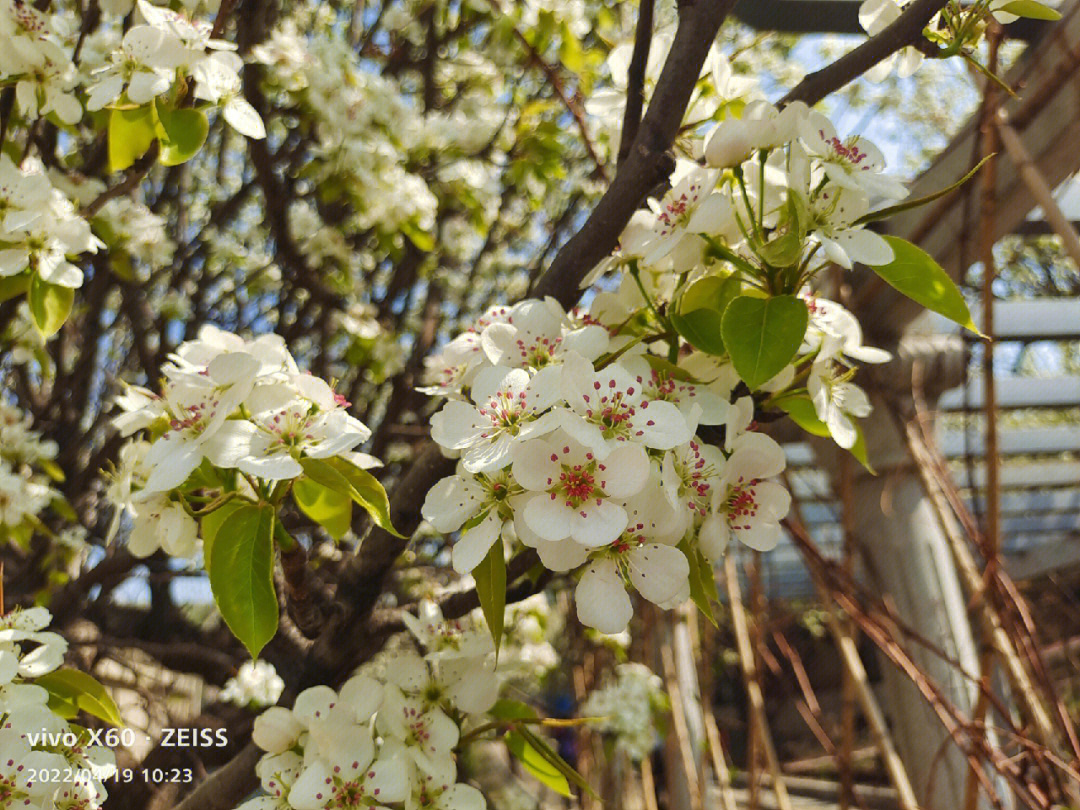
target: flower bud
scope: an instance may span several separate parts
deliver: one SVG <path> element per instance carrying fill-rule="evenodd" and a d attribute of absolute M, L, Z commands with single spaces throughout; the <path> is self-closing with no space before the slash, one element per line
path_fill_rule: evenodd
<path fill-rule="evenodd" d="M 303 731 L 303 727 L 290 711 L 284 708 L 275 706 L 270 708 L 255 720 L 252 739 L 259 748 L 272 754 L 282 753 L 293 746 Z"/>

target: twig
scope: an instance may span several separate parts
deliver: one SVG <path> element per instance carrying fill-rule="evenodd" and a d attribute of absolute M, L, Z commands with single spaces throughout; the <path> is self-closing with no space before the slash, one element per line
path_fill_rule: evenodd
<path fill-rule="evenodd" d="M 779 810 L 793 810 L 781 772 L 779 762 L 768 727 L 763 696 L 756 663 L 754 659 L 746 613 L 742 598 L 734 556 L 730 552 L 725 559 L 724 571 L 736 640 L 736 644 L 742 668 L 744 683 L 750 705 L 751 721 L 756 728 L 759 742 L 765 754 L 766 762 Z"/>

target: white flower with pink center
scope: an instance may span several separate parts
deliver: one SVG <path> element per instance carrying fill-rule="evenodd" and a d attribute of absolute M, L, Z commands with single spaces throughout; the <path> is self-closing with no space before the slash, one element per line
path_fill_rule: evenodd
<path fill-rule="evenodd" d="M 676 378 L 671 373 L 651 367 L 643 355 L 622 359 L 621 364 L 636 377 L 646 400 L 669 402 L 677 406 L 691 428 L 696 428 L 697 424 L 714 425 L 724 423 L 729 405 L 727 401 L 703 385 Z"/>
<path fill-rule="evenodd" d="M 349 404 L 325 382 L 308 374 L 297 374 L 287 383 L 257 386 L 245 403 L 252 415 L 250 420 L 230 420 L 222 429 L 223 442 L 227 436 L 233 451 L 232 458 L 218 458 L 218 466 L 235 467 L 264 480 L 283 480 L 297 477 L 303 473 L 300 457 L 328 458 L 346 453 L 370 437 L 370 430 L 345 410 Z"/>
<path fill-rule="evenodd" d="M 662 491 L 670 506 L 678 513 L 683 525 L 687 526 L 707 515 L 715 487 L 719 481 L 725 460 L 718 448 L 693 440 L 666 453 L 661 466 Z"/>
<path fill-rule="evenodd" d="M 694 258 L 700 258 L 706 242 L 697 234 L 721 231 L 728 217 L 723 216 L 723 209 L 702 204 L 709 199 L 719 176 L 716 170 L 701 167 L 691 161 L 679 161 L 672 179 L 673 187 L 658 201 L 650 198 L 648 203 L 655 216 L 652 228 L 653 237 L 647 244 L 643 264 L 653 266 L 670 256 L 678 268 L 694 262 Z"/>
<path fill-rule="evenodd" d="M 215 435 L 252 389 L 258 369 L 257 360 L 243 352 L 227 352 L 214 358 L 202 374 L 193 380 L 169 385 L 164 393 L 169 419 L 169 431 L 152 444 L 143 461 L 145 467 L 149 472 L 144 489 L 148 492 L 163 492 L 180 486 L 206 457 L 214 463 L 233 452 L 229 442 L 215 442 Z"/>
<path fill-rule="evenodd" d="M 526 370 L 494 367 L 482 370 L 477 376 L 471 392 L 477 405 L 453 399 L 431 418 L 431 437 L 443 448 L 461 452 L 463 468 L 472 473 L 494 472 L 509 464 L 511 449 L 515 443 L 546 434 L 556 428 L 558 417 L 552 413 L 544 414 L 557 398 L 558 386 L 554 383 L 559 371 L 554 366 L 543 369 L 531 377 Z"/>
<path fill-rule="evenodd" d="M 886 165 L 884 157 L 876 146 L 864 138 L 854 136 L 845 141 L 840 139 L 832 123 L 823 115 L 815 111 L 810 111 L 801 128 L 801 139 L 809 154 L 820 162 L 827 177 L 839 186 L 856 191 L 862 191 L 872 198 L 885 198 L 891 200 L 900 200 L 907 196 L 908 190 L 901 182 L 882 173 Z"/>
<path fill-rule="evenodd" d="M 851 449 L 859 438 L 854 419 L 868 416 L 872 410 L 868 397 L 861 387 L 850 381 L 856 370 L 844 367 L 828 356 L 819 355 L 813 364 L 807 382 L 807 388 L 819 419 L 827 426 L 832 437 L 841 448 Z"/>
<path fill-rule="evenodd" d="M 422 700 L 407 696 L 396 685 L 386 684 L 383 689 L 383 703 L 376 719 L 376 728 L 379 734 L 401 744 L 390 749 L 400 751 L 403 759 L 412 764 L 422 774 L 433 777 L 440 783 L 453 784 L 456 772 L 453 750 L 459 740 L 460 732 L 459 726 L 439 708 L 426 705 Z"/>
<path fill-rule="evenodd" d="M 577 441 L 586 446 L 599 457 L 603 458 L 625 442 L 639 443 L 651 449 L 667 450 L 689 441 L 692 435 L 691 427 L 677 406 L 669 401 L 647 399 L 641 382 L 617 362 L 595 372 L 590 361 L 571 354 L 564 365 L 562 380 L 562 395 L 570 409 L 559 411 L 562 428 Z"/>
<path fill-rule="evenodd" d="M 703 522 L 699 534 L 699 548 L 712 561 L 722 558 L 732 536 L 756 551 L 769 551 L 777 545 L 782 533 L 779 521 L 786 516 L 790 506 L 790 495 L 784 487 L 770 479 L 784 470 L 786 462 L 782 448 L 770 437 L 753 432 L 740 435 L 734 442 L 734 450 L 724 465 L 722 477 L 714 489 L 709 513 Z"/>
<path fill-rule="evenodd" d="M 440 533 L 449 534 L 465 527 L 453 548 L 453 567 L 460 573 L 468 573 L 482 561 L 503 530 L 505 523 L 513 514 L 511 499 L 523 492 L 506 469 L 487 474 L 470 475 L 460 465 L 457 474 L 442 479 L 428 492 L 421 510 L 422 516 Z"/>
<path fill-rule="evenodd" d="M 262 790 L 266 795 L 252 799 L 239 806 L 236 810 L 291 810 L 292 806 L 289 802 L 289 795 L 297 777 L 303 768 L 303 761 L 294 751 L 285 752 L 263 757 L 256 766 L 256 772 L 259 777 Z"/>
<path fill-rule="evenodd" d="M 674 602 L 682 603 L 689 594 L 689 566 L 685 555 L 675 546 L 648 542 L 634 527 L 624 532 L 604 550 L 594 554 L 576 588 L 575 597 L 579 621 L 606 634 L 620 633 L 625 629 L 634 612 L 626 588 L 627 581 L 645 598 L 662 607 L 671 607 Z"/>
<path fill-rule="evenodd" d="M 422 380 L 424 385 L 417 388 L 419 392 L 435 396 L 444 396 L 456 399 L 463 397 L 462 391 L 471 385 L 473 377 L 488 362 L 481 346 L 481 333 L 492 324 L 505 323 L 510 313 L 510 308 L 502 305 L 490 308 L 472 325 L 448 343 L 439 353 L 425 358 L 425 368 Z"/>
<path fill-rule="evenodd" d="M 833 301 L 808 294 L 801 294 L 807 305 L 810 316 L 809 323 L 800 354 L 811 354 L 820 349 L 819 356 L 835 356 L 840 355 L 863 362 L 876 364 L 887 362 L 893 357 L 889 352 L 873 347 L 863 345 L 863 335 L 861 327 L 854 315 L 841 305 Z"/>
<path fill-rule="evenodd" d="M 534 299 L 525 300 L 512 307 L 505 323 L 493 323 L 481 332 L 481 344 L 488 361 L 497 366 L 536 370 L 560 364 L 567 352 L 574 352 L 591 361 L 597 359 L 608 347 L 608 334 L 606 329 L 596 324 L 575 325 L 553 297 L 542 301 Z"/>
<path fill-rule="evenodd" d="M 523 519 L 532 532 L 547 541 L 560 541 L 568 537 L 586 547 L 598 547 L 610 544 L 623 532 L 629 519 L 621 501 L 639 492 L 648 480 L 651 464 L 643 445 L 624 441 L 601 461 L 591 450 L 569 437 L 557 434 L 549 439 L 536 439 L 514 446 L 512 473 L 519 484 L 533 494 L 524 500 Z"/>

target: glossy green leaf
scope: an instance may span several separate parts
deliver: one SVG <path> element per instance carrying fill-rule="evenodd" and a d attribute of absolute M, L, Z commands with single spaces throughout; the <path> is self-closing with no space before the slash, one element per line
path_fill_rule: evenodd
<path fill-rule="evenodd" d="M 968 307 L 960 291 L 945 271 L 930 255 L 915 245 L 901 238 L 887 235 L 886 239 L 894 251 L 894 260 L 886 265 L 871 267 L 884 281 L 901 293 L 928 309 L 942 315 L 976 334 L 980 334 L 972 320 Z"/>
<path fill-rule="evenodd" d="M 876 475 L 876 472 L 869 460 L 864 434 L 860 425 L 856 422 L 854 425 L 856 432 L 856 441 L 850 449 L 851 454 L 858 460 L 866 470 L 872 474 Z"/>
<path fill-rule="evenodd" d="M 585 779 L 556 752 L 546 741 L 527 727 L 521 726 L 516 730 L 532 748 L 550 764 L 556 768 L 568 781 L 594 798 L 598 798 L 595 792 Z"/>
<path fill-rule="evenodd" d="M 752 391 L 782 371 L 795 356 L 804 338 L 808 322 L 808 312 L 805 302 L 796 296 L 783 295 L 764 299 L 748 296 L 736 297 L 728 306 L 724 314 L 722 330 L 725 346 L 737 373 Z"/>
<path fill-rule="evenodd" d="M 349 494 L 332 490 L 305 476 L 295 479 L 292 492 L 294 500 L 302 512 L 321 526 L 336 540 L 341 540 L 350 529 L 352 513 L 352 500 Z"/>
<path fill-rule="evenodd" d="M 396 537 L 405 538 L 394 527 L 391 520 L 389 499 L 383 486 L 372 474 L 341 458 L 336 457 L 325 460 L 327 464 L 345 478 L 351 488 L 349 494 L 353 501 L 366 510 L 378 526 Z"/>
<path fill-rule="evenodd" d="M 722 323 L 723 313 L 732 300 L 739 295 L 741 284 L 736 276 L 723 277 L 706 277 L 693 284 L 680 299 L 679 312 L 671 315 L 672 324 L 680 334 L 697 349 L 715 355 L 724 355 L 725 349 L 722 334 Z"/>
<path fill-rule="evenodd" d="M 150 104 L 135 108 L 127 109 L 111 109 L 108 130 L 108 143 L 109 165 L 111 171 L 120 171 L 129 167 L 147 152 L 157 136 L 154 120 L 155 116 Z"/>
<path fill-rule="evenodd" d="M 72 719 L 81 710 L 114 726 L 122 726 L 123 722 L 115 702 L 102 684 L 89 674 L 77 670 L 64 668 L 56 670 L 36 679 L 34 683 L 48 691 L 50 698 L 50 707 L 57 709 L 66 719 Z"/>
<path fill-rule="evenodd" d="M 203 111 L 192 108 L 171 109 L 160 107 L 156 109 L 157 119 L 155 130 L 160 143 L 159 161 L 164 165 L 169 166 L 181 164 L 189 160 L 197 154 L 205 142 L 209 128 L 208 119 Z"/>
<path fill-rule="evenodd" d="M 1060 20 L 1062 15 L 1056 10 L 1034 0 L 1013 0 L 995 9 L 997 11 L 1004 11 L 1021 17 L 1039 20 L 1052 21 Z"/>
<path fill-rule="evenodd" d="M 819 437 L 827 437 L 831 434 L 826 424 L 820 420 L 811 400 L 807 396 L 799 395 L 788 395 L 775 400 L 774 404 L 789 415 L 794 422 L 806 432 Z"/>
<path fill-rule="evenodd" d="M 566 797 L 572 797 L 570 785 L 565 775 L 560 772 L 558 768 L 542 756 L 526 739 L 519 730 L 510 730 L 503 738 L 509 752 L 521 763 L 525 770 L 547 787 L 559 794 Z"/>
<path fill-rule="evenodd" d="M 212 548 L 217 534 L 228 517 L 238 509 L 246 505 L 253 508 L 254 505 L 247 501 L 234 499 L 225 503 L 220 507 L 202 517 L 200 525 L 200 534 L 203 541 L 204 567 L 208 573 L 211 567 L 211 558 Z"/>
<path fill-rule="evenodd" d="M 775 405 L 788 414 L 797 425 L 809 434 L 820 437 L 829 437 L 830 433 L 826 424 L 820 420 L 810 399 L 804 395 L 787 395 L 774 401 Z M 857 436 L 856 443 L 848 450 L 870 473 L 876 474 L 868 459 L 864 436 L 859 424 L 853 421 Z"/>
<path fill-rule="evenodd" d="M 210 585 L 221 615 L 232 632 L 255 658 L 278 630 L 279 610 L 272 576 L 273 562 L 273 531 L 276 515 L 270 507 L 245 504 L 231 512 L 217 531 L 211 548 Z"/>
<path fill-rule="evenodd" d="M 43 336 L 50 337 L 58 331 L 67 319 L 72 309 L 75 292 L 73 288 L 47 283 L 35 274 L 30 284 L 29 295 L 29 304 L 32 317 L 36 326 Z"/>
<path fill-rule="evenodd" d="M 482 611 L 484 615 L 498 656 L 503 633 L 506 598 L 506 568 L 502 541 L 497 539 L 484 559 L 472 572 Z"/>
<path fill-rule="evenodd" d="M 0 277 L 0 303 L 25 293 L 28 291 L 30 284 L 30 274 L 25 272 L 12 276 L 4 277 Z"/>

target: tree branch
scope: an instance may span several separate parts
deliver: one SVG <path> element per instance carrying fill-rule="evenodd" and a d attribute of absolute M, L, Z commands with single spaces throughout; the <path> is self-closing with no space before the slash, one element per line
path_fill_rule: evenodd
<path fill-rule="evenodd" d="M 539 280 L 531 294 L 535 297 L 553 296 L 568 309 L 578 298 L 580 282 L 593 267 L 613 251 L 622 231 L 649 192 L 670 173 L 671 165 L 667 154 L 679 132 L 685 112 L 702 67 L 722 22 L 734 5 L 735 0 L 697 0 L 681 4 L 679 22 L 671 49 L 650 103 L 626 160 L 620 164 L 615 179 L 581 229 L 560 250 L 549 269 Z"/>
<path fill-rule="evenodd" d="M 617 162 L 621 166 L 627 157 L 639 130 L 644 102 L 644 85 L 653 32 L 654 0 L 641 0 L 633 50 L 627 77 L 627 97 L 621 134 Z"/>
<path fill-rule="evenodd" d="M 811 106 L 858 77 L 877 64 L 903 47 L 914 45 L 921 40 L 923 30 L 935 14 L 946 5 L 948 0 L 915 0 L 893 23 L 833 63 L 807 76 L 778 102 L 778 106 L 782 107 L 796 101 L 802 101 Z"/>

